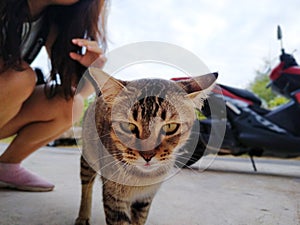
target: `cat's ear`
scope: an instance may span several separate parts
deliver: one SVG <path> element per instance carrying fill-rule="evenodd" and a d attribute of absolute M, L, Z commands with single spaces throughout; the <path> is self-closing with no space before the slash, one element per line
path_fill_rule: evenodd
<path fill-rule="evenodd" d="M 216 73 L 212 73 L 204 75 L 193 77 L 186 79 L 178 81 L 178 83 L 187 93 L 186 97 L 194 101 L 197 105 L 202 106 L 203 99 L 205 99 L 206 98 L 208 93 L 213 89 L 215 82 L 218 76 L 218 73 L 214 72 Z"/>
<path fill-rule="evenodd" d="M 89 67 L 88 69 L 89 73 L 94 80 L 97 84 L 97 86 L 100 92 L 99 95 L 101 94 L 102 95 L 104 100 L 108 103 L 112 102 L 117 95 L 121 92 L 121 90 L 125 88 L 125 82 L 119 81 L 103 71 L 102 69 L 94 67 Z"/>

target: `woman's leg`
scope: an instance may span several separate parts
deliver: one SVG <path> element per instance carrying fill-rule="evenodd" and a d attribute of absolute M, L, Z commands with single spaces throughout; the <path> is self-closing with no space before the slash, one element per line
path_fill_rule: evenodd
<path fill-rule="evenodd" d="M 29 66 L 24 63 L 23 68 L 24 66 L 24 71 L 16 71 L 12 69 L 8 69 L 8 70 L 0 74 L 0 130 L 2 130 L 2 127 L 16 115 L 20 110 L 23 103 L 32 93 L 34 89 L 36 81 L 36 77 L 35 73 Z"/>
<path fill-rule="evenodd" d="M 43 86 L 37 86 L 31 97 L 25 102 L 17 116 L 3 127 L 0 132 L 0 139 L 17 133 L 16 137 L 0 158 L 0 162 L 13 163 L 19 163 L 29 155 L 40 147 L 43 146 L 60 135 L 72 126 L 72 117 L 73 101 L 79 109 L 83 106 L 83 101 L 78 94 L 74 99 L 67 101 L 63 98 L 58 96 L 48 100 L 44 93 Z M 77 115 L 73 115 L 78 117 Z"/>
<path fill-rule="evenodd" d="M 6 150 L 0 157 L 0 162 L 7 164 L 18 164 L 28 156 L 42 146 L 43 146 L 60 135 L 72 126 L 72 114 L 73 104 L 78 109 L 74 115 L 73 114 L 75 120 L 79 118 L 81 113 L 80 113 L 83 106 L 83 100 L 80 95 L 76 95 L 73 99 L 67 101 L 63 98 L 59 96 L 49 99 L 44 95 L 44 86 L 37 86 L 32 94 L 24 103 L 19 113 L 0 130 L 0 139 L 15 134 L 18 134 Z M 41 186 L 42 185 L 50 187 L 50 183 L 46 183 L 42 180 Z M 39 179 L 36 177 L 32 177 L 32 179 Z M 48 190 L 52 190 L 54 186 Z M 33 183 L 33 186 L 37 183 Z"/>

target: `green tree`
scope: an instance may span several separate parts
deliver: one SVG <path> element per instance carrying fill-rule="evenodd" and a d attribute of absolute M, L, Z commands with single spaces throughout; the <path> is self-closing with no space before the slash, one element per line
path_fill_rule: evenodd
<path fill-rule="evenodd" d="M 260 69 L 256 70 L 256 76 L 253 82 L 250 83 L 249 88 L 252 92 L 253 92 L 260 98 L 264 100 L 267 104 L 268 108 L 272 108 L 285 103 L 288 101 L 285 97 L 279 95 L 274 93 L 271 89 L 272 88 L 267 88 L 268 83 L 270 82 L 269 77 L 270 70 L 272 62 L 268 60 L 264 60 L 264 66 Z"/>
<path fill-rule="evenodd" d="M 84 107 L 83 112 L 86 112 L 86 111 L 89 106 L 89 105 L 93 103 L 95 99 L 95 95 L 92 95 L 90 96 L 86 99 L 84 101 Z M 83 116 L 84 118 L 84 113 L 81 115 L 81 116 L 80 120 L 76 123 L 75 122 L 75 126 L 82 126 Z"/>

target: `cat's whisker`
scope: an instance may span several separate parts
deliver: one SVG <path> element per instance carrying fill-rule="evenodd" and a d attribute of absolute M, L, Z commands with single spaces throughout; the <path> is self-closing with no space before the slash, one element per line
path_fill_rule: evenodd
<path fill-rule="evenodd" d="M 191 171 L 196 175 L 198 175 L 198 173 L 196 169 L 190 166 L 186 165 L 184 165 L 186 164 L 180 161 L 175 160 L 177 161 L 176 162 L 174 165 L 177 169 L 182 169 L 182 167 L 178 166 L 176 163 L 178 163 L 187 168 Z"/>
<path fill-rule="evenodd" d="M 185 160 L 185 163 L 181 162 L 184 164 L 190 160 L 196 159 L 194 157 L 190 157 L 182 155 L 174 155 L 177 157 L 175 158 L 177 162 L 179 159 Z"/>
<path fill-rule="evenodd" d="M 112 167 L 117 166 L 115 165 L 120 164 L 120 162 L 114 160 L 106 164 L 100 168 L 100 171 L 105 169 L 106 168 L 111 166 Z"/>
<path fill-rule="evenodd" d="M 103 166 L 104 167 L 97 168 L 97 164 L 100 165 L 101 165 L 100 160 L 101 162 L 102 158 L 100 158 L 98 159 L 94 162 L 92 163 L 94 164 L 89 164 L 91 168 L 93 168 L 97 173 L 101 174 L 101 171 L 105 168 L 109 166 L 115 166 L 111 164 L 115 163 L 115 161 L 110 162 Z"/>
<path fill-rule="evenodd" d="M 93 137 L 95 138 L 86 137 L 85 140 L 90 141 L 99 141 L 97 140 L 102 141 L 99 139 L 107 136 L 111 134 L 109 133 L 99 136 Z"/>
<path fill-rule="evenodd" d="M 100 158 L 93 162 L 94 163 L 89 165 L 93 168 L 94 168 L 95 165 L 99 163 L 102 158 L 103 157 Z"/>
<path fill-rule="evenodd" d="M 195 160 L 193 161 L 199 160 L 193 157 L 181 156 L 176 155 L 178 156 L 176 156 L 176 161 L 178 161 L 180 159 L 185 160 L 185 163 L 182 162 L 185 166 L 186 162 L 190 161 L 191 160 Z"/>
<path fill-rule="evenodd" d="M 94 138 L 90 138 L 90 137 L 85 139 L 85 140 L 90 141 L 95 141 L 99 140 L 99 137 L 98 136 Z"/>
<path fill-rule="evenodd" d="M 179 151 L 175 153 L 172 153 L 177 156 L 180 156 L 185 154 L 187 152 L 181 151 Z"/>
<path fill-rule="evenodd" d="M 104 186 L 107 182 L 112 181 L 116 182 L 119 180 L 119 176 L 118 179 L 113 179 L 113 178 L 118 172 L 118 176 L 122 175 L 121 174 L 120 172 L 122 168 L 120 166 L 116 171 L 107 178 L 108 177 L 105 177 L 106 181 L 104 182 L 103 182 L 102 186 Z M 115 166 L 116 165 L 120 163 L 121 162 L 116 162 Z"/>
<path fill-rule="evenodd" d="M 126 163 L 128 162 L 122 164 L 122 166 L 124 168 L 119 168 L 119 170 L 124 169 L 123 173 L 118 172 L 118 175 L 117 180 L 120 181 L 121 181 L 121 178 L 123 182 L 121 183 L 124 183 L 125 182 L 126 184 L 126 180 L 124 180 L 124 177 L 128 175 L 128 172 L 129 164 Z"/>
<path fill-rule="evenodd" d="M 108 176 L 110 177 L 106 177 L 105 175 L 105 179 L 111 181 L 114 176 L 118 173 L 119 173 L 121 169 L 119 166 L 118 169 L 113 172 L 113 173 Z M 114 165 L 120 164 L 118 162 L 114 162 L 116 163 Z"/>
<path fill-rule="evenodd" d="M 101 138 L 102 138 L 107 136 L 111 134 L 110 133 L 106 133 L 108 134 L 105 134 L 101 136 L 98 137 Z"/>
<path fill-rule="evenodd" d="M 100 157 L 99 159 L 102 160 L 100 159 L 112 158 L 112 160 L 114 156 L 115 157 L 122 156 L 124 154 L 122 153 L 111 153 Z"/>
<path fill-rule="evenodd" d="M 177 153 L 173 153 L 173 155 L 177 157 L 181 157 L 190 158 L 189 156 L 184 153 L 183 154 L 181 153 L 175 152 Z"/>
<path fill-rule="evenodd" d="M 95 161 L 93 162 L 94 163 L 89 165 L 93 168 L 97 163 L 98 163 L 102 160 L 106 159 L 107 158 L 112 158 L 113 160 L 113 156 L 117 156 L 115 157 L 122 155 L 122 153 L 113 153 L 115 154 L 110 154 L 103 156 L 102 156 Z"/>
<path fill-rule="evenodd" d="M 191 156 L 187 156 L 183 155 L 186 153 L 181 154 L 175 153 L 173 153 L 174 156 L 178 158 L 187 159 L 187 160 L 194 159 L 194 156 L 193 158 L 191 154 Z"/>

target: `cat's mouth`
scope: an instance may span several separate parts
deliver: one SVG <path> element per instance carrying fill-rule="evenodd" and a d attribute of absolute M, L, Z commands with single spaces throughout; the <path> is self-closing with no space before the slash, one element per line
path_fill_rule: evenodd
<path fill-rule="evenodd" d="M 147 163 L 139 164 L 135 165 L 135 167 L 139 170 L 147 173 L 156 171 L 162 168 L 162 165 L 157 164 L 159 163 L 145 162 Z"/>
<path fill-rule="evenodd" d="M 162 164 L 156 161 L 157 160 L 152 160 L 148 162 L 141 159 L 142 160 L 138 160 L 132 164 L 135 165 L 133 166 L 148 168 L 157 168 L 161 166 Z"/>
<path fill-rule="evenodd" d="M 135 162 L 134 165 L 136 168 L 142 171 L 149 172 L 153 172 L 158 170 L 165 169 L 165 168 L 170 166 L 169 163 L 172 163 L 168 160 L 160 161 L 159 160 L 154 158 L 155 159 L 153 159 L 149 161 L 145 161 L 144 159 L 140 159 Z"/>
<path fill-rule="evenodd" d="M 140 172 L 151 173 L 156 171 L 165 170 L 165 169 L 170 167 L 170 163 L 172 163 L 172 159 L 171 154 L 167 149 L 155 149 L 146 151 L 130 149 L 126 149 L 128 150 L 121 155 L 123 156 L 121 161 L 123 162 L 125 167 L 129 170 L 140 171 Z"/>
<path fill-rule="evenodd" d="M 158 165 L 158 163 L 148 162 L 146 162 L 141 166 L 145 169 L 152 169 L 160 167 L 162 165 Z"/>
<path fill-rule="evenodd" d="M 151 165 L 151 163 L 147 162 L 144 164 L 144 167 L 150 167 Z"/>

